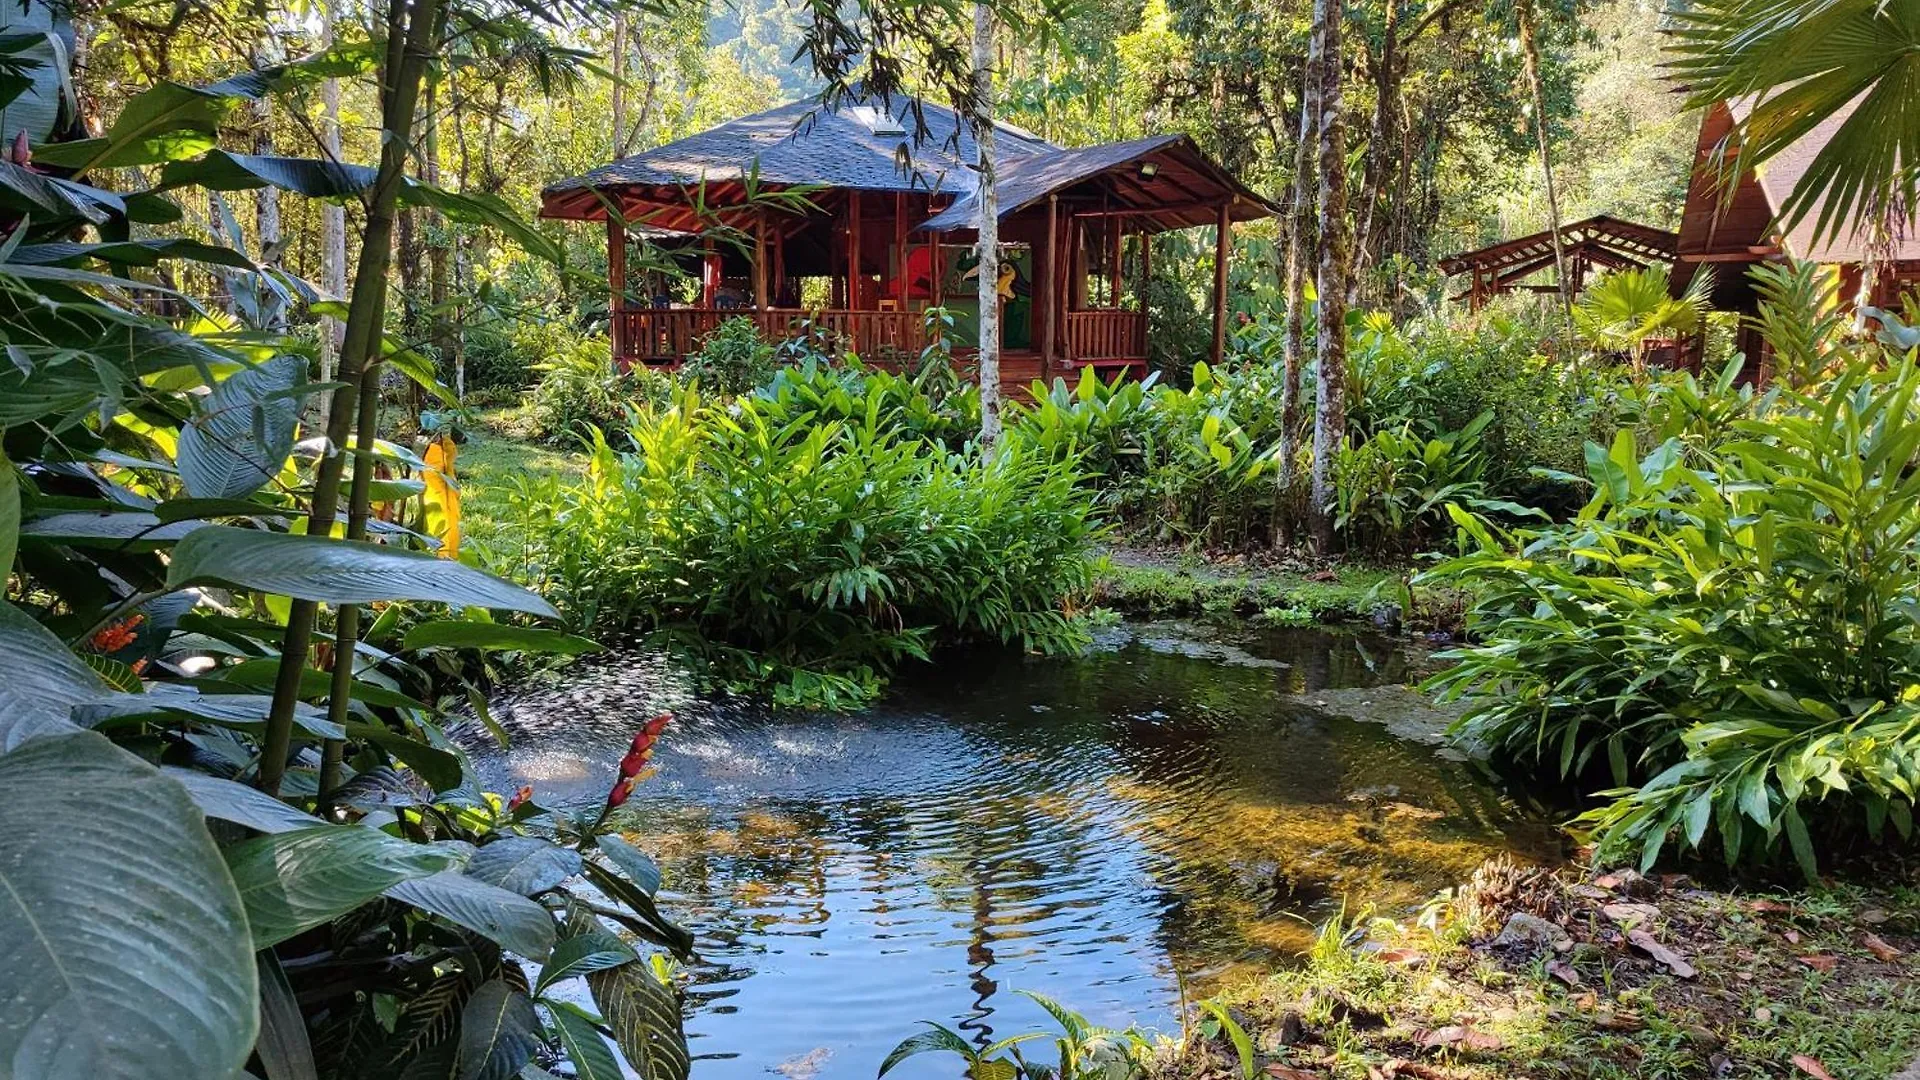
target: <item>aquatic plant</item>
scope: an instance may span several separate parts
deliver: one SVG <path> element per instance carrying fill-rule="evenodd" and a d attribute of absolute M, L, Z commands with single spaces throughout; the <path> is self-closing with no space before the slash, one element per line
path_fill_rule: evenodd
<path fill-rule="evenodd" d="M 1153 1041 L 1136 1027 L 1118 1031 L 1093 1025 L 1083 1015 L 1040 993 L 1016 990 L 1039 1005 L 1057 1024 L 1060 1032 L 1036 1031 L 1014 1034 L 979 1048 L 959 1033 L 935 1021 L 922 1021 L 929 1030 L 904 1039 L 883 1059 L 877 1074 L 881 1078 L 906 1059 L 925 1053 L 946 1052 L 959 1056 L 966 1062 L 964 1073 L 970 1080 L 1125 1080 L 1139 1072 L 1154 1049 Z M 1051 1037 L 1058 1055 L 1054 1065 L 1027 1061 L 1019 1046 Z M 1251 1057 L 1245 1061 L 1251 1075 Z"/>

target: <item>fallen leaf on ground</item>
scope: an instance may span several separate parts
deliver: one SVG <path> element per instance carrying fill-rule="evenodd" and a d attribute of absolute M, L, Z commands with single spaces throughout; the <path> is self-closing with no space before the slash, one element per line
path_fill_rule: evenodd
<path fill-rule="evenodd" d="M 1609 890 L 1593 885 L 1581 883 L 1568 886 L 1568 891 L 1572 894 L 1586 899 L 1603 900 L 1608 899 L 1613 895 Z"/>
<path fill-rule="evenodd" d="M 1320 1074 L 1307 1070 L 1293 1067 L 1278 1063 L 1270 1063 L 1263 1067 L 1266 1074 L 1278 1080 L 1325 1080 Z"/>
<path fill-rule="evenodd" d="M 1838 958 L 1829 954 L 1816 954 L 1796 957 L 1800 962 L 1814 970 L 1824 973 L 1833 971 L 1837 967 Z"/>
<path fill-rule="evenodd" d="M 1376 956 L 1383 963 L 1391 965 L 1401 965 L 1419 963 L 1425 960 L 1424 954 L 1416 950 L 1401 948 L 1381 950 Z"/>
<path fill-rule="evenodd" d="M 1603 874 L 1593 878 L 1593 884 L 1598 887 L 1610 890 L 1619 888 L 1623 881 L 1621 876 L 1614 874 Z"/>
<path fill-rule="evenodd" d="M 1660 915 L 1660 909 L 1653 905 L 1641 903 L 1613 903 L 1602 906 L 1602 911 L 1608 918 L 1623 926 L 1640 925 L 1650 923 Z"/>
<path fill-rule="evenodd" d="M 1873 908 L 1862 911 L 1858 917 L 1860 922 L 1870 925 L 1877 925 L 1888 921 L 1889 917 L 1888 913 L 1881 909 Z"/>
<path fill-rule="evenodd" d="M 1467 1025 L 1450 1025 L 1421 1033 L 1416 1038 L 1417 1044 L 1427 1048 L 1461 1048 L 1473 1050 L 1498 1050 L 1505 1044 L 1497 1035 L 1478 1031 Z"/>
<path fill-rule="evenodd" d="M 1802 1072 L 1816 1080 L 1833 1080 L 1833 1078 L 1819 1059 L 1802 1054 L 1794 1054 L 1791 1059 L 1794 1065 Z"/>
<path fill-rule="evenodd" d="M 1802 939 L 1801 935 L 1797 930 L 1789 929 L 1782 933 L 1782 937 L 1790 944 L 1798 945 Z"/>
<path fill-rule="evenodd" d="M 1696 976 L 1696 971 L 1690 963 L 1676 952 L 1654 939 L 1651 934 L 1637 927 L 1628 931 L 1627 938 L 1630 943 L 1670 969 L 1674 974 L 1684 979 Z"/>
<path fill-rule="evenodd" d="M 1874 933 L 1868 932 L 1863 937 L 1862 944 L 1878 959 L 1884 962 L 1890 962 L 1899 958 L 1903 955 L 1903 951 L 1887 942 Z"/>
<path fill-rule="evenodd" d="M 1762 898 L 1753 900 L 1748 905 L 1750 911 L 1757 913 L 1789 913 L 1793 910 L 1790 905 L 1769 899 Z"/>
<path fill-rule="evenodd" d="M 1547 974 L 1571 987 L 1578 987 L 1581 982 L 1578 972 L 1569 964 L 1562 960 L 1554 959 L 1547 962 L 1545 969 Z"/>

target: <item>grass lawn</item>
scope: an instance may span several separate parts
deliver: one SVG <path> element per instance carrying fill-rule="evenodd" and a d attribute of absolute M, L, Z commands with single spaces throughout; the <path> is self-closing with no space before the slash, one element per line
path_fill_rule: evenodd
<path fill-rule="evenodd" d="M 542 477 L 577 478 L 584 475 L 586 458 L 583 454 L 534 443 L 516 435 L 518 408 L 500 408 L 480 412 L 478 429 L 469 432 L 469 441 L 461 447 L 457 462 L 464 535 L 483 548 L 497 551 L 518 542 L 518 527 L 512 519 L 511 497 L 517 478 L 536 479 Z"/>
<path fill-rule="evenodd" d="M 1343 563 L 1317 566 L 1290 560 L 1272 564 L 1236 564 L 1188 555 L 1120 546 L 1111 551 L 1096 580 L 1094 602 L 1119 611 L 1143 615 L 1236 614 L 1258 621 L 1286 625 L 1371 619 L 1381 609 L 1393 609 L 1394 621 L 1410 628 L 1457 629 L 1468 600 L 1462 593 L 1423 587 L 1412 591 L 1412 610 L 1400 619 L 1398 610 L 1407 600 L 1402 584 L 1414 570 L 1382 568 Z"/>

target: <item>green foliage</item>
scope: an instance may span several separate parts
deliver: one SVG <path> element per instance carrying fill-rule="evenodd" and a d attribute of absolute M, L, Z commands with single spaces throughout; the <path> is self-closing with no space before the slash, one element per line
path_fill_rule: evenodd
<path fill-rule="evenodd" d="M 925 1053 L 955 1053 L 967 1063 L 963 1074 L 970 1080 L 1121 1080 L 1136 1075 L 1150 1060 L 1154 1044 L 1138 1029 L 1113 1030 L 1092 1025 L 1084 1016 L 1050 998 L 1032 991 L 1017 991 L 1037 1003 L 1055 1022 L 1060 1032 L 1037 1031 L 1014 1034 L 980 1048 L 951 1029 L 931 1021 L 923 1021 L 928 1030 L 904 1039 L 884 1059 L 877 1074 L 882 1077 L 903 1061 Z M 1055 1064 L 1027 1061 L 1020 1045 L 1051 1038 L 1059 1055 Z M 1251 1053 L 1242 1058 L 1248 1071 L 1253 1067 Z"/>
<path fill-rule="evenodd" d="M 1495 415 L 1489 410 L 1460 430 L 1425 440 L 1413 434 L 1410 422 L 1398 429 L 1381 429 L 1360 445 L 1343 444 L 1334 463 L 1336 486 L 1336 527 L 1343 532 L 1349 544 L 1371 550 L 1421 551 L 1448 522 L 1447 506 L 1458 504 L 1480 510 L 1529 511 L 1512 503 L 1500 503 L 1486 498 L 1486 459 L 1479 445 L 1481 435 Z"/>
<path fill-rule="evenodd" d="M 1648 341 L 1658 338 L 1677 338 L 1695 333 L 1705 321 L 1714 279 L 1710 268 L 1698 268 L 1679 297 L 1670 296 L 1670 269 L 1657 264 L 1647 268 L 1615 270 L 1586 287 L 1573 310 L 1575 326 L 1583 338 L 1599 350 L 1626 354 L 1637 364 L 1643 360 Z"/>
<path fill-rule="evenodd" d="M 689 358 L 680 370 L 681 378 L 698 382 L 704 391 L 714 395 L 733 396 L 745 393 L 764 383 L 774 372 L 774 347 L 762 338 L 754 321 L 744 316 L 737 316 L 726 320 L 705 337 L 698 352 Z"/>
<path fill-rule="evenodd" d="M 534 366 L 542 374 L 528 401 L 534 434 L 548 442 L 572 445 L 587 437 L 588 429 L 622 430 L 627 422 L 631 409 L 666 399 L 673 382 L 669 377 L 646 367 L 623 369 L 612 357 L 608 343 L 599 339 L 569 338 L 546 360 Z"/>
<path fill-rule="evenodd" d="M 1455 664 L 1430 685 L 1470 705 L 1456 733 L 1502 754 L 1571 777 L 1607 772 L 1616 786 L 1589 816 L 1604 857 L 1634 850 L 1650 866 L 1670 843 L 1682 849 L 1718 848 L 1728 862 L 1769 860 L 1786 848 L 1811 877 L 1817 855 L 1891 830 L 1910 837 L 1915 784 L 1920 782 L 1920 720 L 1913 689 L 1920 677 L 1920 471 L 1920 370 L 1910 354 L 1889 362 L 1862 348 L 1837 359 L 1837 375 L 1817 393 L 1778 392 L 1753 400 L 1725 442 L 1699 450 L 1673 435 L 1641 454 L 1630 431 L 1585 451 L 1592 501 L 1568 524 L 1503 535 L 1457 510 L 1455 516 L 1476 539 L 1478 549 L 1427 576 L 1466 584 L 1482 597 L 1470 620 L 1482 643 L 1448 654 Z"/>
<path fill-rule="evenodd" d="M 0 1001 L 0 1051 L 10 1075 L 234 1077 L 257 1055 L 266 1076 L 520 1075 L 547 1043 L 571 967 L 533 992 L 528 974 L 571 938 L 620 926 L 683 956 L 692 942 L 652 902 L 660 880 L 605 852 L 609 814 L 567 815 L 486 794 L 443 728 L 452 709 L 484 711 L 485 649 L 580 651 L 592 644 L 488 613 L 550 614 L 538 595 L 428 550 L 432 541 L 371 512 L 417 493 L 420 458 L 376 437 L 378 395 L 336 405 L 335 419 L 361 438 L 328 454 L 299 429 L 310 396 L 308 347 L 265 326 L 237 332 L 181 300 L 177 325 L 126 299 L 157 288 L 140 270 L 163 261 L 213 263 L 236 294 L 311 296 L 227 248 L 179 238 L 127 241 L 131 224 L 172 221 L 160 191 L 104 191 L 9 163 L 0 173 L 0 341 L 9 357 L 0 416 L 0 564 L 0 778 L 9 793 L 0 830 L 0 893 L 8 898 L 0 947 L 10 969 L 64 972 Z M 66 144 L 43 156 L 82 164 L 158 164 L 164 181 L 335 197 L 364 194 L 375 170 L 330 162 L 224 154 L 211 146 L 232 108 L 297 73 L 279 68 L 200 88 L 164 83 L 133 98 L 101 139 Z M 674 1008 L 621 1012 L 588 980 L 617 1042 L 646 1049 L 649 1076 L 685 1080 L 677 993 L 657 962 L 634 951 L 596 967 Z M 469 221 L 484 216 L 526 246 L 545 242 L 494 198 L 443 193 L 390 172 L 408 200 Z M 432 385 L 405 349 L 381 349 L 379 262 L 345 317 L 372 354 Z M 324 526 L 350 489 L 348 539 Z M 576 912 L 583 875 L 601 907 Z M 0 111 L 22 80 L 3 78 Z M 323 607 L 324 643 L 307 635 Z M 36 203 L 24 218 L 10 199 Z"/>
<path fill-rule="evenodd" d="M 924 431 L 938 411 L 924 400 L 902 400 L 904 380 L 875 373 L 844 378 L 816 368 L 725 407 L 687 386 L 664 407 L 639 412 L 628 434 L 636 450 L 622 455 L 598 437 L 586 482 L 528 485 L 518 510 L 532 522 L 524 572 L 578 625 L 638 629 L 698 660 L 728 685 L 769 691 L 782 703 L 847 707 L 871 698 L 889 669 L 946 641 L 981 637 L 1048 652 L 1078 647 L 1083 632 L 1062 608 L 1089 584 L 1088 548 L 1096 533 L 1090 496 L 1076 484 L 1075 466 L 1014 446 L 988 460 L 950 452 Z"/>

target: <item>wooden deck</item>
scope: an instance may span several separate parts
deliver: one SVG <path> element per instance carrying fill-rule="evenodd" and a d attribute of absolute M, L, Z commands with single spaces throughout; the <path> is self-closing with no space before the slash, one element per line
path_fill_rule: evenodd
<path fill-rule="evenodd" d="M 614 356 L 628 366 L 676 367 L 700 348 L 706 336 L 731 317 L 751 318 L 765 339 L 782 342 L 810 333 L 822 334 L 836 354 L 856 353 L 864 363 L 896 371 L 915 362 L 928 341 L 923 313 L 916 311 L 811 310 L 700 307 L 627 309 L 614 313 L 612 329 Z M 1038 349 L 1002 350 L 1001 371 L 1003 385 L 1022 388 L 1037 378 L 1076 374 L 1081 367 L 1092 366 L 1106 375 L 1121 369 L 1143 376 L 1147 361 L 1147 320 L 1144 312 L 1108 309 L 1067 312 L 1064 347 L 1049 363 Z M 963 362 L 973 350 L 963 349 L 957 351 Z"/>

